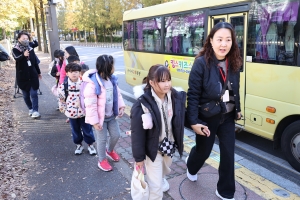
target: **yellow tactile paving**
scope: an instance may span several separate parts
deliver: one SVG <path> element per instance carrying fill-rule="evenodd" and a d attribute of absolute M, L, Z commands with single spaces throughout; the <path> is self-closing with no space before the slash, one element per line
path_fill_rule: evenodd
<path fill-rule="evenodd" d="M 125 113 L 129 116 L 130 116 L 130 112 L 131 108 L 130 106 L 126 105 L 125 109 Z"/>
<path fill-rule="evenodd" d="M 286 199 L 293 200 L 299 200 L 300 198 L 298 195 L 292 193 L 270 181 L 254 173 L 241 165 L 237 163 L 235 163 L 236 169 L 235 171 L 236 181 L 253 191 L 260 196 L 266 199 L 271 200 L 288 200 Z M 216 155 L 212 158 L 207 159 L 206 163 L 215 168 L 218 169 L 219 164 L 218 160 L 220 160 L 215 158 L 217 155 L 218 159 L 220 154 L 214 151 L 212 152 Z M 194 146 L 195 142 L 189 138 L 185 136 L 184 140 L 184 144 L 185 144 L 184 150 L 189 153 L 191 149 L 192 146 Z M 288 192 L 290 196 L 288 198 L 284 197 L 280 197 L 272 192 L 276 189 L 280 189 L 284 190 Z"/>

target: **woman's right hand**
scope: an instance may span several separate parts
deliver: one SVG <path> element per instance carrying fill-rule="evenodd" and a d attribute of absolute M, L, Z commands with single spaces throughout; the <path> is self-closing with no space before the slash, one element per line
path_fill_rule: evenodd
<path fill-rule="evenodd" d="M 102 130 L 102 126 L 101 128 L 100 124 L 96 124 L 92 126 L 97 130 Z"/>
<path fill-rule="evenodd" d="M 196 132 L 196 134 L 208 137 L 210 136 L 210 131 L 207 126 L 201 124 L 197 124 L 195 125 L 191 125 L 192 129 Z"/>
<path fill-rule="evenodd" d="M 144 165 L 144 161 L 140 161 L 142 162 L 136 162 L 136 166 L 137 166 L 141 169 Z"/>
<path fill-rule="evenodd" d="M 28 57 L 29 55 L 29 51 L 27 50 L 24 52 L 24 56 Z"/>

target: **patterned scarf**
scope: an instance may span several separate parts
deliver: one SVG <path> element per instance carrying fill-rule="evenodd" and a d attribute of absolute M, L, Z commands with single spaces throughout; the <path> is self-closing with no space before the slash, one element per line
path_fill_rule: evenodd
<path fill-rule="evenodd" d="M 27 46 L 27 47 L 23 45 L 19 42 L 17 42 L 14 48 L 18 49 L 20 52 L 23 52 L 27 50 L 31 51 L 33 49 L 29 46 Z"/>

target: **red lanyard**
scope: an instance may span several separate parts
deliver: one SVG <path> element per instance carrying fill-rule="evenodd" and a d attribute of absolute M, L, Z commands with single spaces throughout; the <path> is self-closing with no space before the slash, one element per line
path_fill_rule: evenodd
<path fill-rule="evenodd" d="M 222 70 L 220 66 L 219 70 L 220 72 L 223 80 L 225 83 L 226 77 L 226 75 L 227 73 L 228 75 L 228 61 L 226 58 L 226 62 L 225 60 L 226 64 L 226 74 L 222 74 L 224 73 L 223 72 Z"/>

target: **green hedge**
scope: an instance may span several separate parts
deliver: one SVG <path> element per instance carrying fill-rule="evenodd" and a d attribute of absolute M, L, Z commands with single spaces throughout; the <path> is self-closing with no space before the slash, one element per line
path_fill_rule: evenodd
<path fill-rule="evenodd" d="M 122 42 L 122 37 L 112 37 L 113 40 L 111 41 L 114 43 L 118 43 Z M 104 42 L 104 37 L 99 35 L 98 34 L 97 42 Z M 95 40 L 93 36 L 92 36 L 90 39 L 88 35 L 87 37 L 87 41 L 90 42 L 95 42 Z M 105 42 L 110 42 L 111 40 L 110 36 L 106 36 L 105 38 Z M 85 42 L 84 40 L 80 40 L 80 42 Z"/>

